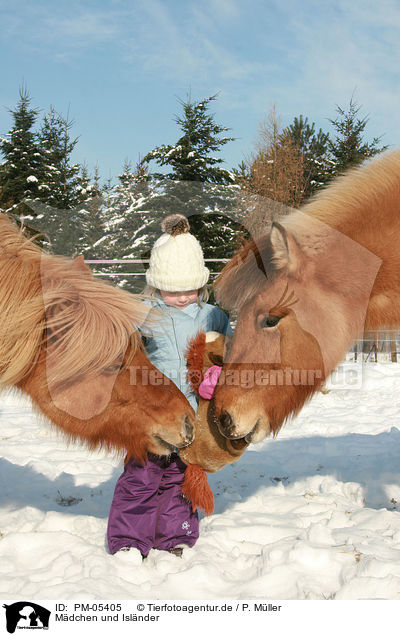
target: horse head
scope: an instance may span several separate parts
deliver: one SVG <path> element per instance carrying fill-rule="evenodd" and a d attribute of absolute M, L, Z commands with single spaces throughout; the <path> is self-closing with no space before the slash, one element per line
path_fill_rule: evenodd
<path fill-rule="evenodd" d="M 216 472 L 224 466 L 239 459 L 249 444 L 243 440 L 229 439 L 222 435 L 218 427 L 215 415 L 213 400 L 204 399 L 200 396 L 199 404 L 195 419 L 195 441 L 179 453 L 181 458 L 186 464 L 196 465 L 208 472 Z M 198 394 L 198 388 L 204 377 L 205 372 L 213 365 L 222 366 L 226 339 L 224 335 L 214 332 L 201 332 L 190 342 L 187 356 L 188 376 L 194 391 Z"/>
<path fill-rule="evenodd" d="M 298 212 L 289 217 L 284 226 L 274 223 L 270 232 L 257 242 L 253 241 L 244 246 L 225 268 L 216 283 L 217 298 L 225 308 L 236 311 L 238 315 L 235 331 L 214 396 L 215 409 L 220 432 L 227 438 L 258 442 L 271 433 L 277 433 L 285 419 L 297 413 L 303 405 L 322 385 L 327 377 L 341 360 L 356 336 L 362 330 L 371 287 L 376 273 L 377 259 L 355 242 L 327 225 Z"/>
<path fill-rule="evenodd" d="M 173 449 L 183 447 L 193 440 L 193 410 L 183 395 L 173 383 L 159 373 L 146 357 L 137 328 L 146 322 L 149 310 L 140 298 L 94 277 L 81 256 L 75 260 L 45 253 L 33 240 L 27 240 L 5 215 L 0 215 L 0 311 L 2 315 L 0 330 L 0 383 L 5 386 L 16 386 L 30 395 L 35 406 L 69 437 L 80 439 L 91 448 L 101 446 L 126 452 L 139 459 L 145 459 L 146 453 L 169 454 Z"/>
<path fill-rule="evenodd" d="M 200 397 L 195 420 L 195 441 L 180 452 L 180 457 L 187 465 L 182 490 L 183 494 L 191 503 L 194 510 L 198 507 L 204 509 L 206 515 L 212 514 L 214 507 L 214 497 L 208 483 L 206 472 L 214 472 L 239 459 L 249 444 L 245 440 L 227 439 L 219 430 L 215 416 L 213 401 Z M 226 341 L 225 335 L 214 332 L 200 332 L 189 344 L 187 356 L 188 376 L 193 389 L 198 394 L 199 387 L 207 370 L 214 365 L 222 366 Z"/>
<path fill-rule="evenodd" d="M 131 295 L 119 294 L 117 290 L 96 280 L 80 257 L 70 265 L 71 278 L 60 289 L 59 280 L 55 286 L 55 261 L 42 262 L 42 290 L 46 313 L 46 336 L 32 383 L 48 390 L 45 404 L 51 419 L 60 422 L 69 434 L 84 437 L 90 446 L 103 445 L 120 448 L 135 457 L 144 459 L 146 452 L 167 455 L 193 441 L 194 431 L 192 410 L 186 399 L 172 382 L 158 371 L 149 361 L 134 324 L 139 325 L 146 322 L 149 327 L 153 320 L 144 304 Z M 129 303 L 134 314 L 124 313 Z M 134 311 L 131 303 L 137 303 Z"/>

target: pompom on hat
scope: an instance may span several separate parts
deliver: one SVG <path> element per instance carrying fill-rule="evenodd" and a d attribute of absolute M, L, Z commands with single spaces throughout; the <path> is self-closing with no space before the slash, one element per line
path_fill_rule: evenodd
<path fill-rule="evenodd" d="M 171 214 L 164 219 L 161 225 L 163 233 L 155 243 L 151 252 L 149 268 L 146 272 L 146 280 L 148 285 L 164 291 L 185 291 L 202 288 L 207 282 L 209 277 L 209 270 L 205 267 L 202 249 L 197 239 L 189 233 L 190 227 L 189 220 L 182 214 Z"/>

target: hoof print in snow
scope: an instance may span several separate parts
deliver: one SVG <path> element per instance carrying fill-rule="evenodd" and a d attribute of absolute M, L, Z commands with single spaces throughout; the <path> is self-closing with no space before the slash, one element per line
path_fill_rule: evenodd
<path fill-rule="evenodd" d="M 66 497 L 64 497 L 58 490 L 58 494 L 55 500 L 58 505 L 63 506 L 71 506 L 76 505 L 82 501 L 82 498 L 77 498 L 72 496 Z"/>
<path fill-rule="evenodd" d="M 287 476 L 283 476 L 285 477 L 270 477 L 270 481 L 275 485 L 279 483 L 283 483 L 285 485 L 289 483 L 289 477 Z"/>

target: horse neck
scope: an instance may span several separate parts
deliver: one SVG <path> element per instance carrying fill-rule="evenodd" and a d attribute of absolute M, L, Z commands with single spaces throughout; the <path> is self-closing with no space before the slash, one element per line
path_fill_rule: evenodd
<path fill-rule="evenodd" d="M 336 274 L 342 288 L 350 292 L 361 285 L 369 287 L 369 297 L 365 317 L 365 330 L 400 326 L 400 249 L 396 237 L 400 235 L 399 195 L 400 180 L 382 197 L 372 196 L 360 197 L 360 201 L 349 201 L 348 205 L 329 200 L 325 203 L 322 196 L 304 207 L 302 211 L 290 215 L 284 223 L 299 238 L 299 242 L 307 249 L 322 252 L 324 244 L 330 245 L 327 255 L 326 263 L 332 270 L 337 269 L 337 261 L 331 257 L 333 252 L 344 252 L 343 243 L 353 244 L 357 262 L 361 263 L 361 272 L 353 262 L 351 270 Z M 332 249 L 333 244 L 339 249 Z"/>
<path fill-rule="evenodd" d="M 302 208 L 303 212 L 341 232 L 367 249 L 382 259 L 386 256 L 388 237 L 393 236 L 394 231 L 400 228 L 399 204 L 400 186 L 400 151 L 384 155 L 378 159 L 350 171 L 337 179 L 327 188 L 318 194 L 307 204 Z"/>
<path fill-rule="evenodd" d="M 287 218 L 284 224 L 294 236 L 299 247 L 298 262 L 299 271 L 296 275 L 300 289 L 304 286 L 303 293 L 310 298 L 309 305 L 313 307 L 313 319 L 308 322 L 308 329 L 320 344 L 323 353 L 325 369 L 329 372 L 341 361 L 355 339 L 362 335 L 367 320 L 371 299 L 375 292 L 376 277 L 382 262 L 377 256 L 344 233 L 303 212 L 298 212 Z"/>
<path fill-rule="evenodd" d="M 400 326 L 400 251 L 397 238 L 400 234 L 400 216 L 399 211 L 400 189 L 400 152 L 396 151 L 382 156 L 378 159 L 342 177 L 303 209 L 305 213 L 331 226 L 361 245 L 381 260 L 381 265 L 373 286 L 366 319 L 366 329 L 376 329 L 385 326 Z"/>

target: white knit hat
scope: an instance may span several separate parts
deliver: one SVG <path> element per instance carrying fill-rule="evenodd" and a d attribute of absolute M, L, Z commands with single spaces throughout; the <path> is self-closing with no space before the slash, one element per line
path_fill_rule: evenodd
<path fill-rule="evenodd" d="M 149 268 L 146 272 L 146 280 L 148 285 L 164 291 L 184 291 L 201 288 L 207 283 L 209 276 L 209 270 L 205 267 L 202 249 L 197 239 L 189 232 L 190 226 L 186 216 L 179 214 L 172 214 L 165 218 L 161 225 L 163 232 L 152 248 Z"/>

